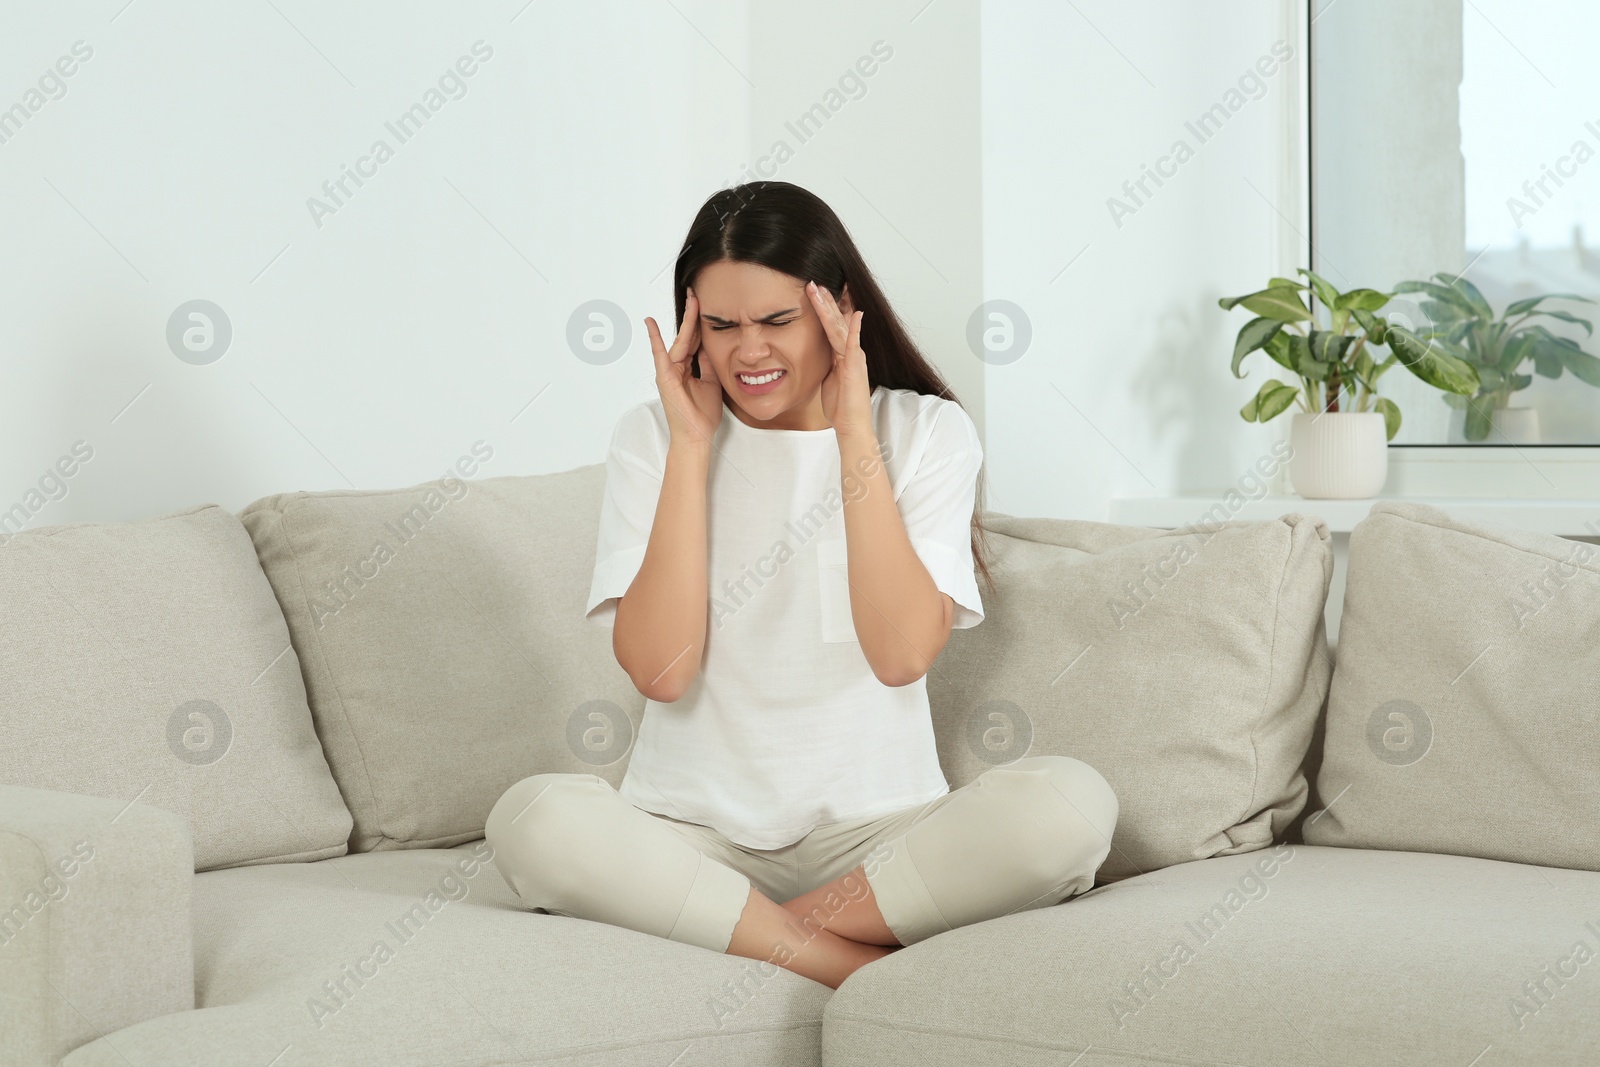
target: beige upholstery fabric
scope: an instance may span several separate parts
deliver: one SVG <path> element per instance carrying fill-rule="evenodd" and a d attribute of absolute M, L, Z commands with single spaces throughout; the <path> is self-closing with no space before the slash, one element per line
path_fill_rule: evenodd
<path fill-rule="evenodd" d="M 594 772 L 618 786 L 645 702 L 613 658 L 609 631 L 584 620 L 605 467 L 593 465 L 560 474 L 465 481 L 450 478 L 405 489 L 281 494 L 253 502 L 241 514 L 281 604 L 305 670 L 311 707 L 330 764 L 355 820 L 352 851 L 452 845 L 481 836 L 488 811 L 506 788 L 529 774 L 550 771 Z"/>
<path fill-rule="evenodd" d="M 1329 534 L 1321 520 L 1293 513 L 1269 522 L 1232 522 L 1169 532 L 1083 521 L 988 516 L 997 593 L 984 592 L 986 620 L 974 629 L 955 631 L 927 677 L 942 765 L 954 789 L 990 766 L 1029 754 L 1062 754 L 1080 758 L 1102 772 L 1118 795 L 1121 812 L 1101 880 L 1108 881 L 1195 859 L 1263 848 L 1301 811 L 1308 789 L 1301 767 L 1330 677 L 1322 615 L 1332 568 Z"/>
<path fill-rule="evenodd" d="M 1600 1063 L 1600 875 L 1460 857 L 1296 846 L 1186 864 L 1108 886 L 1058 905 L 950 932 L 895 953 L 853 974 L 829 1002 L 824 1019 L 823 1060 L 831 1067 L 913 1064 L 928 1067 L 1107 1067 L 1244 1064 L 1290 1067 L 1393 1064 L 1422 1067 Z"/>
<path fill-rule="evenodd" d="M 61 1056 L 103 1033 L 194 1006 L 194 957 L 190 907 L 194 862 L 189 825 L 178 815 L 140 804 L 0 784 L 0 1062 L 10 1067 L 55 1067 Z"/>
<path fill-rule="evenodd" d="M 239 519 L 221 507 L 205 505 L 136 523 L 57 525 L 17 534 L 0 551 L 0 601 L 7 624 L 0 690 L 0 782 L 141 803 L 181 814 L 192 824 L 194 861 L 200 870 L 243 863 L 317 859 L 344 854 L 351 823 L 314 732 L 298 662 L 282 615 Z"/>
<path fill-rule="evenodd" d="M 1328 815 L 1307 826 L 1307 840 L 1319 844 L 1445 852 L 1600 871 L 1600 546 L 1550 536 L 1466 523 L 1426 505 L 1384 501 L 1352 532 L 1336 674 L 1332 686 L 1318 793 Z"/>
<path fill-rule="evenodd" d="M 62 1067 L 123 1067 L 155 1063 L 173 1067 L 276 1063 L 382 1067 L 401 1065 L 545 1063 L 587 1067 L 656 1067 L 710 1064 L 728 1067 L 808 1067 L 818 1064 L 821 1016 L 830 989 L 787 971 L 716 953 L 612 926 L 524 910 L 500 877 L 483 841 L 447 850 L 416 849 L 354 855 L 311 865 L 260 866 L 196 876 L 194 898 L 198 1008 L 124 1029 L 65 1058 Z M 715 1011 L 717 998 L 733 1010 Z"/>

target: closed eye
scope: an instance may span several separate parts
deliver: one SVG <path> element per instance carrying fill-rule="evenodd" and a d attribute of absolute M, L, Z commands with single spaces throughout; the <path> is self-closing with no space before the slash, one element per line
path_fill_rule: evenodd
<path fill-rule="evenodd" d="M 733 328 L 737 324 L 725 324 L 723 325 L 716 325 L 712 327 L 713 331 L 718 332 Z M 783 326 L 792 323 L 795 319 L 788 319 L 767 323 L 764 325 L 779 326 Z"/>

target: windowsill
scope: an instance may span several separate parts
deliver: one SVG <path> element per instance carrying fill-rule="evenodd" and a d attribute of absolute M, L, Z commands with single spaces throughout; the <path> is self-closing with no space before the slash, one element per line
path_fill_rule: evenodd
<path fill-rule="evenodd" d="M 1331 533 L 1347 533 L 1368 514 L 1378 500 L 1401 500 L 1432 506 L 1466 521 L 1503 525 L 1527 531 L 1563 536 L 1600 537 L 1600 499 L 1511 499 L 1497 498 L 1394 496 L 1354 500 L 1310 500 L 1294 495 L 1271 495 L 1248 501 L 1227 517 L 1248 521 L 1270 520 L 1292 511 L 1323 518 Z M 1218 489 L 1213 492 L 1163 496 L 1124 496 L 1110 500 L 1110 523 L 1172 529 L 1202 520 L 1211 508 L 1219 508 L 1214 517 L 1227 512 L 1226 495 L 1237 490 Z"/>

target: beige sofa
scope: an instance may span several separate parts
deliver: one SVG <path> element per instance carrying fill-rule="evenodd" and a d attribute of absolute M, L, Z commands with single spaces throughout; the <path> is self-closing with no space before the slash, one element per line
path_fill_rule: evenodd
<path fill-rule="evenodd" d="M 1097 887 L 1067 903 L 951 931 L 859 970 L 836 992 L 786 971 L 596 923 L 524 910 L 500 878 L 481 828 L 503 789 L 536 771 L 579 771 L 619 783 L 644 704 L 610 656 L 608 631 L 583 621 L 603 468 L 555 475 L 442 481 L 396 491 L 279 494 L 235 514 L 210 505 L 142 522 L 40 528 L 0 546 L 0 596 L 9 622 L 0 674 L 0 1063 L 76 1067 L 167 1065 L 752 1065 L 1595 1064 L 1600 1052 L 1600 566 L 1580 543 L 1472 526 L 1416 504 L 1382 503 L 1353 535 L 1337 671 L 1321 626 L 1331 567 L 1327 527 L 1310 514 L 1170 532 L 1083 522 L 989 516 L 996 581 L 983 626 L 957 633 L 928 677 L 943 765 L 953 787 L 1025 753 L 1065 752 L 1095 764 L 1118 792 L 1123 812 Z"/>

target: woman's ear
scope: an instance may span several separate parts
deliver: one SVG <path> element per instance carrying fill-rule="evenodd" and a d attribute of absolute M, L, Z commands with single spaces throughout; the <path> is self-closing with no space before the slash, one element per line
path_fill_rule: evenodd
<path fill-rule="evenodd" d="M 840 309 L 846 317 L 852 314 L 855 309 L 848 288 L 848 282 L 841 288 L 841 296 L 837 302 Z"/>

